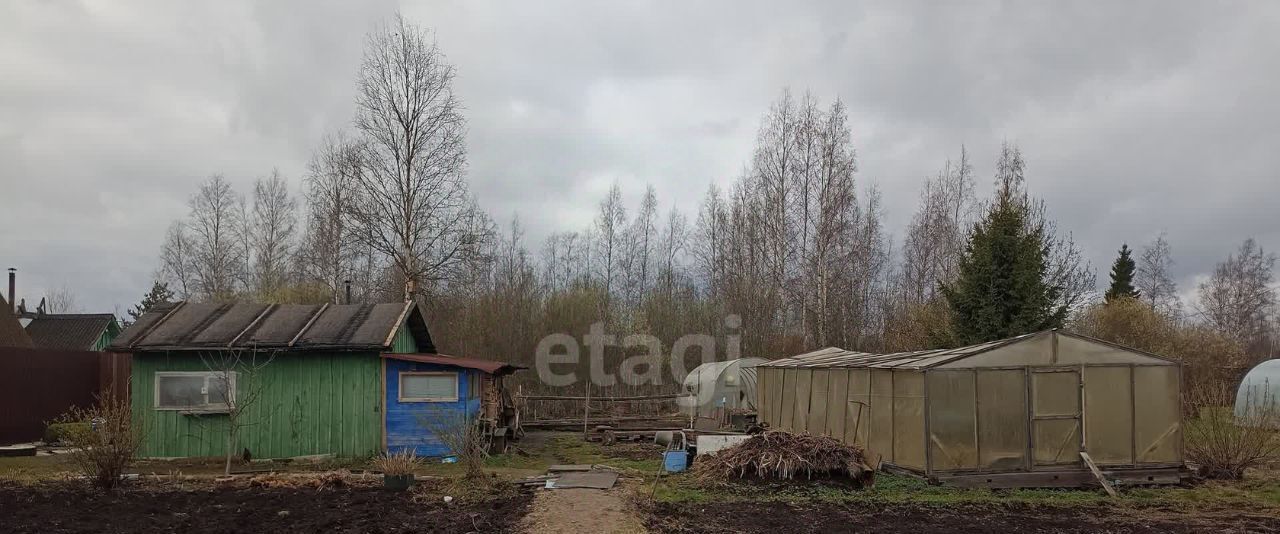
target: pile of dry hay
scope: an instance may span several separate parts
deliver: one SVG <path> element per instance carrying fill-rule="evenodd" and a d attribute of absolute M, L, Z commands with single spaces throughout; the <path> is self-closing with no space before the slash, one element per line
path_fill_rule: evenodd
<path fill-rule="evenodd" d="M 832 437 L 793 433 L 782 431 L 769 431 L 754 436 L 736 445 L 709 456 L 698 458 L 694 470 L 702 480 L 755 479 L 774 479 L 789 480 L 801 477 L 808 479 L 847 479 L 860 487 L 870 487 L 874 481 L 874 469 L 869 465 L 863 449 L 855 445 L 847 445 Z"/>
<path fill-rule="evenodd" d="M 319 473 L 273 473 L 257 475 L 250 478 L 248 483 L 250 487 L 281 488 L 297 489 L 302 488 L 313 488 L 321 490 L 344 487 L 346 483 L 345 479 L 349 474 L 344 470 Z"/>

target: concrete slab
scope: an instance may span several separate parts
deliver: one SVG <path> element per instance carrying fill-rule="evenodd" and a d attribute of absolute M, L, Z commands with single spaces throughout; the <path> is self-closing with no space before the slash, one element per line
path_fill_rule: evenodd
<path fill-rule="evenodd" d="M 605 490 L 610 489 L 615 485 L 618 478 L 618 473 L 611 471 L 590 471 L 586 472 L 566 472 L 550 486 L 553 489 L 576 488 L 588 488 Z"/>

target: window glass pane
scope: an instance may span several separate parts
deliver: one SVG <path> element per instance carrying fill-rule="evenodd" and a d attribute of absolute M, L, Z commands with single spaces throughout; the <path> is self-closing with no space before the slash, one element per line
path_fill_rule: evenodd
<path fill-rule="evenodd" d="M 208 404 L 226 404 L 226 399 L 228 391 L 225 377 L 217 375 L 211 375 L 208 379 Z"/>
<path fill-rule="evenodd" d="M 402 389 L 400 393 L 401 398 L 457 398 L 457 376 L 453 374 L 442 374 L 440 375 L 402 375 Z"/>
<path fill-rule="evenodd" d="M 163 407 L 182 407 L 199 406 L 204 404 L 204 396 L 202 392 L 205 382 L 205 377 L 198 375 L 187 375 L 185 376 L 157 376 L 158 385 L 159 405 Z"/>

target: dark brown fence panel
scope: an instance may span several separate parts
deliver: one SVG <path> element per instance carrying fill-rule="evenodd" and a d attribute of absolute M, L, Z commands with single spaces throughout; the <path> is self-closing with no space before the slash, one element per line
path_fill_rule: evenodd
<path fill-rule="evenodd" d="M 46 422 L 55 418 L 73 406 L 87 406 L 92 404 L 103 383 L 103 353 L 98 352 L 31 349 L 0 347 L 0 444 L 31 441 L 42 437 Z M 127 366 L 127 355 L 124 362 L 111 362 L 110 367 Z"/>
<path fill-rule="evenodd" d="M 100 356 L 100 391 L 104 394 L 110 393 L 128 399 L 130 391 L 131 359 L 131 354 L 103 352 Z"/>

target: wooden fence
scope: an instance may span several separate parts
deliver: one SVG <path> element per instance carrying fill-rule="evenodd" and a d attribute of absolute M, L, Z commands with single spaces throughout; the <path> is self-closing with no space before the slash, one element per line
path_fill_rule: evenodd
<path fill-rule="evenodd" d="M 0 347 L 0 444 L 33 441 L 42 438 L 46 423 L 76 406 L 85 407 L 91 405 L 97 396 L 107 391 L 120 395 L 129 395 L 130 355 L 99 352 L 53 350 Z"/>

